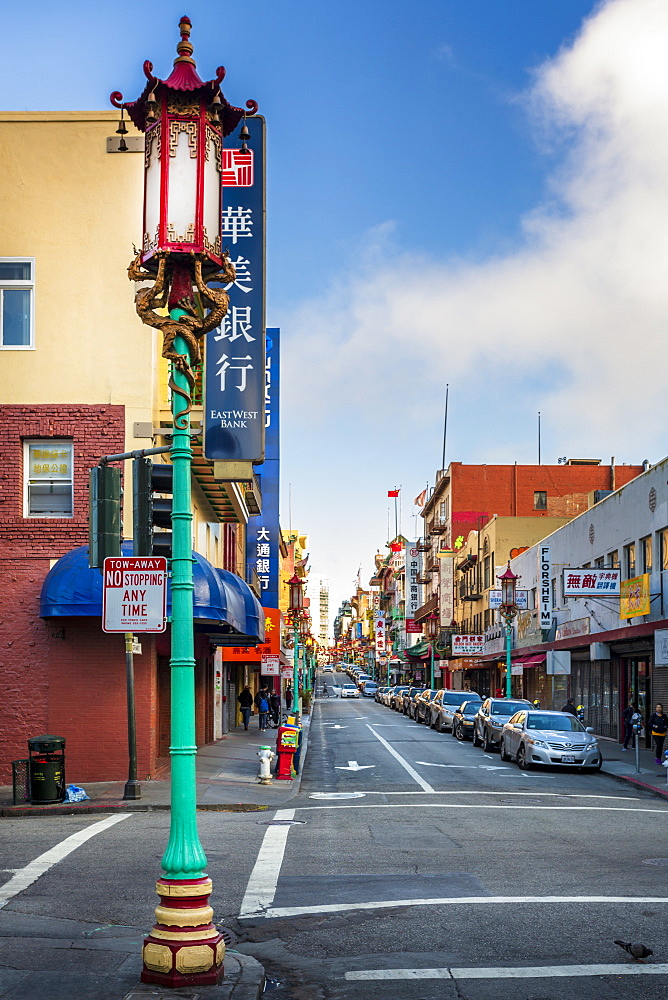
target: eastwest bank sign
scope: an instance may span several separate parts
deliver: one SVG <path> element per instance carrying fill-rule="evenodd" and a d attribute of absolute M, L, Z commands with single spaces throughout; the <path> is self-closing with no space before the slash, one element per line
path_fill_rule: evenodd
<path fill-rule="evenodd" d="M 229 296 L 229 307 L 221 326 L 206 335 L 204 387 L 204 455 L 209 460 L 261 462 L 264 458 L 265 422 L 264 391 L 265 377 L 265 121 L 260 115 L 243 118 L 250 132 L 249 151 L 242 154 L 238 132 L 227 139 L 229 147 L 223 150 L 223 177 L 222 242 L 236 271 L 236 281 L 224 286 Z"/>

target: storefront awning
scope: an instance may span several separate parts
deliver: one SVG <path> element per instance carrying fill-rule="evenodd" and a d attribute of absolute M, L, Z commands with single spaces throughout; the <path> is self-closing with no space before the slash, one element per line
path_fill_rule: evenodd
<path fill-rule="evenodd" d="M 264 641 L 264 616 L 258 600 L 245 582 L 227 571 L 217 569 L 198 553 L 193 552 L 193 618 L 196 626 L 213 636 L 230 634 L 238 644 L 240 636 L 253 640 L 249 645 Z M 80 546 L 63 555 L 46 575 L 40 597 L 40 616 L 44 618 L 85 617 L 102 617 L 102 572 L 88 567 L 88 546 Z M 132 556 L 132 541 L 122 543 L 123 556 Z M 168 578 L 167 601 L 167 615 L 171 615 L 171 586 Z"/>
<path fill-rule="evenodd" d="M 408 657 L 424 659 L 430 656 L 430 644 L 427 642 L 419 642 L 411 647 L 404 650 L 404 655 Z"/>
<path fill-rule="evenodd" d="M 512 664 L 517 665 L 521 664 L 524 668 L 528 668 L 542 666 L 546 660 L 546 653 L 529 653 L 513 657 Z"/>

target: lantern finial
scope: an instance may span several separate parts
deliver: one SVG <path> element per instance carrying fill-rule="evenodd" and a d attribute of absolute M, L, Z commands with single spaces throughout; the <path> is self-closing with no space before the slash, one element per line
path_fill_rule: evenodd
<path fill-rule="evenodd" d="M 195 62 L 192 56 L 193 50 L 193 46 L 189 39 L 192 26 L 190 19 L 184 15 L 179 22 L 179 28 L 181 35 L 181 40 L 177 46 L 178 57 L 174 62 L 175 67 L 179 63 L 188 63 L 194 66 Z"/>

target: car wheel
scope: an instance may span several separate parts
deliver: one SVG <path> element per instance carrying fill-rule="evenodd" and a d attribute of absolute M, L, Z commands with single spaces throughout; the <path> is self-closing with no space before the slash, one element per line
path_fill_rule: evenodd
<path fill-rule="evenodd" d="M 481 741 L 478 733 L 476 728 L 474 727 L 473 735 L 472 738 L 473 744 L 476 748 L 481 746 Z"/>
<path fill-rule="evenodd" d="M 482 748 L 485 753 L 491 753 L 495 748 L 493 743 L 489 738 L 488 732 L 485 728 L 482 739 Z"/>
<path fill-rule="evenodd" d="M 585 768 L 586 771 L 593 773 L 597 773 L 601 771 L 602 765 L 602 759 L 599 759 L 599 763 L 593 766 Z"/>
<path fill-rule="evenodd" d="M 420 724 L 421 720 L 419 715 L 419 711 L 418 713 L 417 709 L 414 715 L 414 721 L 416 721 L 416 723 Z"/>
<path fill-rule="evenodd" d="M 442 719 L 439 712 L 439 714 L 436 718 L 435 724 L 435 728 L 436 732 L 441 733 L 443 732 L 442 723 Z"/>
<path fill-rule="evenodd" d="M 526 752 L 526 748 L 524 744 L 521 744 L 517 752 L 517 763 L 520 768 L 524 770 L 530 770 L 532 766 L 531 762 L 527 759 Z"/>
<path fill-rule="evenodd" d="M 465 734 L 462 725 L 459 723 L 456 727 L 453 723 L 453 735 L 457 740 L 461 741 L 465 741 Z"/>
<path fill-rule="evenodd" d="M 502 737 L 500 741 L 499 748 L 500 756 L 502 761 L 510 761 L 511 759 L 507 753 L 505 747 L 505 743 Z"/>

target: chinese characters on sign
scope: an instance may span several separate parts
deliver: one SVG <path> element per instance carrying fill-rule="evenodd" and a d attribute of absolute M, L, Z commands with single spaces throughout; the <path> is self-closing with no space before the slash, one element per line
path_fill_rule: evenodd
<path fill-rule="evenodd" d="M 469 656 L 481 656 L 484 652 L 485 640 L 485 636 L 477 634 L 471 635 L 454 634 L 452 637 L 452 653 L 453 657 Z"/>
<path fill-rule="evenodd" d="M 643 575 L 623 581 L 620 590 L 620 619 L 629 619 L 650 613 L 650 577 L 648 573 Z"/>
<path fill-rule="evenodd" d="M 374 617 L 375 641 L 375 647 L 377 655 L 386 653 L 386 625 L 384 613 L 375 612 Z"/>
<path fill-rule="evenodd" d="M 245 119 L 251 134 L 250 144 L 252 148 L 247 154 L 233 148 L 223 150 L 223 186 L 222 241 L 236 270 L 236 280 L 224 286 L 229 296 L 228 311 L 219 328 L 207 334 L 204 382 L 204 456 L 212 460 L 245 461 L 262 462 L 264 455 L 265 288 L 264 121 L 260 116 L 251 116 Z M 230 136 L 229 143 L 239 142 L 238 136 Z"/>
<path fill-rule="evenodd" d="M 620 583 L 621 571 L 617 569 L 563 569 L 563 589 L 564 597 L 595 596 L 618 596 L 620 592 Z"/>
<path fill-rule="evenodd" d="M 415 614 L 422 603 L 422 587 L 417 581 L 421 575 L 422 563 L 422 553 L 416 548 L 415 543 L 408 543 L 405 549 L 405 630 L 407 634 L 422 632 L 422 627 L 415 622 Z"/>
<path fill-rule="evenodd" d="M 439 559 L 440 571 L 440 628 L 449 627 L 454 617 L 454 557 L 446 556 Z"/>

